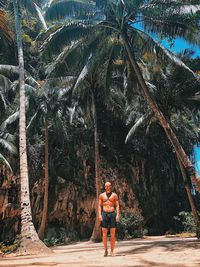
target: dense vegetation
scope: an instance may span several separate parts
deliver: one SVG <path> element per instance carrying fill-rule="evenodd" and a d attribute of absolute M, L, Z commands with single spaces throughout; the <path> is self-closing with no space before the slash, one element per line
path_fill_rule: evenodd
<path fill-rule="evenodd" d="M 95 204 L 86 198 L 96 199 L 103 188 L 103 183 L 107 180 L 115 181 L 115 190 L 120 192 L 123 215 L 120 223 L 119 237 L 143 235 L 145 228 L 145 234 L 161 234 L 168 230 L 179 231 L 173 217 L 183 210 L 192 212 L 199 236 L 199 216 L 196 208 L 199 204 L 199 180 L 190 160 L 194 145 L 199 143 L 199 112 L 200 58 L 192 59 L 192 52 L 188 50 L 176 57 L 153 38 L 153 33 L 169 40 L 180 36 L 192 43 L 199 45 L 199 11 L 191 12 L 191 8 L 198 6 L 198 1 L 188 1 L 184 4 L 180 1 L 64 1 L 24 1 L 10 0 L 5 4 L 0 2 L 0 61 L 0 143 L 1 147 L 0 156 L 2 164 L 1 181 L 2 191 L 9 188 L 11 197 L 15 193 L 8 211 L 13 212 L 12 202 L 21 203 L 22 214 L 17 213 L 12 218 L 3 208 L 2 234 L 1 239 L 12 239 L 20 230 L 20 218 L 23 231 L 20 236 L 21 248 L 23 252 L 30 239 L 36 242 L 35 250 L 39 246 L 45 249 L 38 236 L 48 244 L 86 238 L 99 239 L 99 228 L 95 213 Z M 62 213 L 58 207 L 61 199 L 57 198 L 65 186 L 66 206 Z M 30 207 L 28 179 L 30 184 L 33 220 Z M 28 172 L 26 166 L 26 150 L 28 157 Z M 14 230 L 10 234 L 6 226 Z M 143 30 L 137 28 L 139 21 Z M 33 227 L 32 219 L 37 230 L 38 235 Z M 23 91 L 27 96 L 23 100 Z M 190 194 L 193 188 L 195 195 Z M 20 194 L 20 202 L 16 193 Z M 20 182 L 15 178 L 20 176 Z"/>

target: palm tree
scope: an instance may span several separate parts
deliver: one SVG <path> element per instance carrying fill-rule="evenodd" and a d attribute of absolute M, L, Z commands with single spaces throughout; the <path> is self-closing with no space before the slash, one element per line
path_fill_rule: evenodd
<path fill-rule="evenodd" d="M 41 88 L 39 88 L 36 95 L 34 101 L 37 107 L 30 107 L 30 109 L 37 110 L 32 117 L 27 127 L 28 131 L 31 127 L 38 132 L 38 125 L 41 125 L 41 128 L 44 128 L 45 145 L 44 152 L 44 159 L 45 157 L 44 166 L 44 199 L 43 204 L 42 217 L 38 233 L 39 238 L 42 240 L 44 239 L 44 236 L 47 218 L 48 208 L 48 198 L 49 176 L 49 130 L 54 130 L 55 134 L 57 132 L 61 136 L 66 138 L 67 134 L 64 124 L 62 120 L 62 107 L 60 101 L 62 97 L 65 92 L 66 88 L 65 89 L 52 88 L 52 84 L 56 84 L 57 88 L 60 85 L 61 81 L 52 79 L 50 80 L 46 80 Z"/>
<path fill-rule="evenodd" d="M 118 57 L 119 53 L 117 40 L 113 40 L 111 41 L 109 37 L 108 39 L 102 39 L 103 41 L 96 42 L 96 51 L 92 57 L 89 53 L 85 65 L 83 64 L 80 72 L 78 75 L 73 87 L 73 95 L 76 101 L 76 105 L 81 107 L 86 118 L 91 119 L 94 131 L 94 147 L 95 169 L 95 181 L 96 199 L 98 200 L 101 190 L 102 181 L 101 176 L 100 158 L 99 145 L 99 132 L 98 125 L 99 109 L 97 108 L 97 104 L 104 103 L 110 110 L 117 103 L 116 98 L 117 93 L 113 94 L 114 88 L 117 89 L 117 85 L 115 83 L 118 77 L 117 75 L 116 66 L 112 66 L 112 68 L 109 68 L 114 60 Z M 94 226 L 91 238 L 92 241 L 99 241 L 101 238 L 101 230 L 98 213 L 98 203 L 96 203 L 96 217 Z M 84 63 L 84 58 L 81 57 L 81 50 L 76 51 L 79 59 L 78 64 L 76 67 L 78 69 L 80 65 L 82 59 Z M 58 64 L 57 69 L 61 68 Z M 98 34 L 96 38 L 99 38 Z M 119 98 L 122 98 L 121 94 Z M 107 58 L 108 54 L 110 56 Z M 101 44 L 104 42 L 104 45 Z M 119 84 L 122 86 L 122 83 Z"/>
<path fill-rule="evenodd" d="M 19 132 L 19 142 L 20 164 L 21 191 L 21 225 L 20 246 L 18 249 L 20 254 L 34 254 L 42 251 L 45 253 L 49 252 L 49 249 L 40 241 L 33 224 L 32 219 L 30 200 L 29 186 L 28 169 L 27 163 L 26 140 L 26 127 L 25 104 L 25 79 L 24 62 L 22 42 L 22 37 L 21 22 L 19 12 L 19 3 L 17 0 L 13 0 L 14 11 L 15 15 L 15 24 L 16 30 L 17 44 L 19 67 L 19 77 L 20 99 Z"/>
<path fill-rule="evenodd" d="M 167 136 L 193 183 L 195 184 L 198 191 L 200 190 L 199 181 L 196 173 L 192 164 L 171 127 L 151 95 L 140 68 L 137 61 L 138 61 L 141 53 L 148 49 L 151 51 L 156 51 L 158 61 L 161 57 L 168 61 L 172 61 L 176 64 L 187 70 L 191 75 L 197 79 L 199 79 L 184 63 L 179 60 L 150 36 L 148 32 L 161 33 L 163 36 L 168 37 L 180 36 L 185 38 L 194 43 L 199 44 L 198 33 L 198 27 L 199 14 L 197 13 L 192 15 L 188 8 L 188 4 L 174 3 L 174 1 L 130 1 L 126 2 L 122 1 L 107 1 L 97 1 L 97 7 L 101 9 L 102 14 L 104 14 L 105 20 L 101 22 L 97 23 L 96 31 L 103 32 L 102 36 L 118 36 L 120 40 L 124 56 L 130 64 L 134 71 L 137 81 L 138 86 L 157 120 L 163 128 Z M 62 18 L 67 14 L 67 1 L 63 1 L 62 2 L 58 2 L 51 7 L 58 12 L 50 12 L 53 17 L 59 16 L 59 11 L 65 3 L 65 9 L 63 9 Z M 79 3 L 73 0 L 73 5 L 76 5 L 77 9 L 73 9 L 73 15 L 79 14 L 80 10 L 78 7 Z M 147 31 L 145 31 L 138 29 L 137 25 L 140 21 Z M 196 223 L 199 225 L 199 218 L 195 216 Z M 67 15 L 72 15 L 69 11 Z"/>
<path fill-rule="evenodd" d="M 78 98 L 82 98 L 80 105 L 83 106 L 83 110 L 85 110 L 86 116 L 92 117 L 93 126 L 94 130 L 94 148 L 95 168 L 95 181 L 96 197 L 97 200 L 99 196 L 101 191 L 100 166 L 100 160 L 99 147 L 98 126 L 98 122 L 97 118 L 98 118 L 96 106 L 96 101 L 98 90 L 98 79 L 96 74 L 94 73 L 89 72 L 81 81 L 82 85 L 76 83 L 74 89 L 79 89 L 79 94 L 83 94 Z M 96 203 L 96 217 L 92 235 L 91 238 L 92 241 L 97 241 L 101 239 L 101 232 L 100 223 L 98 217 L 98 203 Z M 80 90 L 81 86 L 83 90 Z M 86 83 L 84 87 L 84 82 Z M 82 95 L 85 94 L 85 96 Z"/>
<path fill-rule="evenodd" d="M 170 8 L 168 3 L 163 3 L 157 5 L 153 4 L 141 4 L 135 2 L 131 3 L 127 3 L 120 1 L 114 3 L 107 0 L 106 8 L 105 9 L 107 16 L 106 20 L 99 25 L 108 28 L 113 32 L 118 33 L 121 38 L 123 46 L 127 54 L 127 56 L 136 75 L 139 87 L 149 106 L 165 132 L 173 147 L 191 179 L 196 186 L 196 190 L 200 190 L 198 178 L 193 166 L 167 120 L 150 94 L 149 90 L 136 59 L 137 53 L 133 50 L 135 38 L 139 36 L 142 41 L 149 40 L 157 47 L 162 48 L 155 41 L 144 32 L 133 27 L 139 18 L 144 21 L 144 26 L 149 27 L 152 31 L 156 31 L 168 34 L 173 30 L 175 34 L 184 35 L 187 37 L 188 33 L 186 29 L 182 26 L 183 19 L 177 15 L 176 10 L 172 2 Z M 195 17 L 193 24 L 194 35 L 191 34 L 190 41 L 198 42 L 195 38 L 196 36 L 195 27 L 199 26 Z M 158 11 L 162 14 L 164 10 L 164 7 L 168 14 L 162 19 L 161 17 L 157 18 L 153 12 Z M 200 226 L 200 218 L 196 212 L 194 216 L 198 229 Z M 168 28 L 160 27 L 158 27 L 159 19 L 162 21 L 162 25 L 168 24 Z M 177 61 L 182 66 L 189 70 L 193 76 L 197 76 L 181 62 Z M 163 49 L 164 53 L 172 59 L 173 59 L 169 52 Z M 172 17 L 177 19 L 176 20 L 171 22 Z M 178 32 L 174 30 L 176 24 Z M 199 231 L 197 231 L 198 237 L 199 235 Z M 181 4 L 177 6 L 180 8 Z M 185 24 L 184 27 L 188 27 Z"/>
<path fill-rule="evenodd" d="M 198 113 L 198 109 L 196 109 L 194 104 L 189 101 L 195 93 L 199 91 L 199 83 L 193 76 L 192 80 L 190 76 L 183 68 L 168 66 L 168 69 L 165 73 L 162 69 L 153 73 L 151 68 L 151 74 L 152 78 L 147 81 L 153 88 L 151 94 L 161 108 L 173 127 L 187 150 L 187 153 L 192 154 L 194 143 L 197 143 L 199 138 L 198 125 L 193 119 Z M 131 128 L 126 138 L 126 142 L 133 138 L 137 140 L 142 138 L 140 136 L 136 137 L 138 130 L 142 127 L 146 126 L 146 135 L 148 135 L 151 124 L 158 121 L 149 110 L 146 112 L 140 108 L 140 112 L 144 113 L 135 123 Z M 193 215 L 198 221 L 198 215 L 196 205 L 193 198 L 190 187 L 187 174 L 177 154 L 177 161 L 181 171 L 184 184 Z M 129 121 L 135 120 L 134 117 L 138 108 L 134 108 L 134 106 L 131 102 L 129 110 Z"/>

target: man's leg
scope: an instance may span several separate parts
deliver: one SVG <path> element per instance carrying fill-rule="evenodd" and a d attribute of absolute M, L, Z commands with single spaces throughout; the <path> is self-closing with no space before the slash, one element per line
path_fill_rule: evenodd
<path fill-rule="evenodd" d="M 107 256 L 108 255 L 107 244 L 107 233 L 108 229 L 107 228 L 103 228 L 102 226 L 102 237 L 104 248 L 105 251 L 104 256 Z"/>
<path fill-rule="evenodd" d="M 110 228 L 111 243 L 111 251 L 110 255 L 113 256 L 114 256 L 115 241 L 115 228 Z"/>

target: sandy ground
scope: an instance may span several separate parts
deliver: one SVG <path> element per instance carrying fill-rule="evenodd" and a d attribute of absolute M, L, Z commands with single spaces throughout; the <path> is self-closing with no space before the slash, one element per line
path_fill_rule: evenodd
<path fill-rule="evenodd" d="M 0 259 L 0 267 L 24 267 L 33 266 L 37 267 L 48 266 L 65 267 L 63 266 L 78 267 L 97 267 L 101 266 L 118 267 L 126 267 L 130 266 L 145 267 L 153 266 L 168 267 L 183 267 L 200 266 L 200 242 L 195 238 L 160 237 L 149 237 L 144 239 L 138 239 L 127 241 L 121 241 L 116 243 L 115 257 L 103 257 L 103 249 L 101 243 L 94 244 L 89 242 L 82 242 L 71 245 L 54 247 L 53 250 L 54 252 L 51 256 L 45 257 L 41 255 L 36 256 L 4 257 Z"/>

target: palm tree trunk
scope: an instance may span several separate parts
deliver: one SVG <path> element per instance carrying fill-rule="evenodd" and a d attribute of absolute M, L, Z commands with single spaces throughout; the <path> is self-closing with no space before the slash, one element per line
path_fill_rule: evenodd
<path fill-rule="evenodd" d="M 159 109 L 157 105 L 154 101 L 150 95 L 149 90 L 142 75 L 141 71 L 137 63 L 133 52 L 129 43 L 128 38 L 126 34 L 122 33 L 121 36 L 126 50 L 132 66 L 136 74 L 142 92 L 147 102 L 154 113 L 155 116 L 158 120 L 160 124 L 163 128 L 165 132 L 180 160 L 185 169 L 186 172 L 195 186 L 196 186 L 196 190 L 200 192 L 200 180 L 197 178 L 198 176 L 191 162 L 185 152 L 178 139 L 171 128 L 169 124 L 162 113 Z M 198 217 L 197 227 L 200 226 L 200 221 Z M 192 210 L 192 205 L 191 208 Z"/>
<path fill-rule="evenodd" d="M 18 254 L 34 254 L 39 252 L 49 252 L 50 250 L 40 241 L 33 224 L 32 219 L 31 207 L 30 198 L 29 184 L 28 171 L 27 160 L 26 137 L 26 127 L 25 104 L 25 97 L 24 66 L 24 61 L 22 43 L 21 37 L 22 33 L 19 13 L 18 6 L 19 5 L 18 0 L 13 0 L 14 9 L 15 15 L 15 22 L 17 41 L 18 56 L 19 66 L 19 79 L 20 101 L 19 129 L 19 139 L 20 167 L 21 189 L 21 226 L 20 245 L 18 249 Z"/>
<path fill-rule="evenodd" d="M 39 230 L 38 234 L 40 239 L 43 240 L 44 236 L 45 229 L 47 216 L 48 206 L 48 188 L 49 184 L 48 169 L 48 134 L 48 123 L 46 117 L 45 120 L 45 173 L 44 190 L 44 200 L 41 224 Z"/>
<path fill-rule="evenodd" d="M 193 217 L 196 225 L 197 226 L 196 230 L 196 234 L 199 239 L 200 237 L 200 218 L 198 213 L 197 210 L 193 197 L 191 192 L 190 187 L 188 183 L 187 175 L 183 166 L 182 162 L 180 160 L 178 154 L 177 157 L 179 164 L 182 175 L 182 176 L 184 183 L 188 198 L 191 208 Z"/>
<path fill-rule="evenodd" d="M 100 241 L 101 239 L 101 230 L 98 213 L 98 197 L 99 199 L 101 185 L 100 180 L 100 165 L 99 146 L 98 131 L 97 122 L 97 118 L 95 101 L 93 93 L 92 94 L 92 113 L 94 125 L 94 136 L 95 154 L 95 178 L 96 196 L 96 215 L 95 224 L 93 230 L 92 236 L 91 237 L 91 241 L 95 242 L 96 241 Z"/>
<path fill-rule="evenodd" d="M 164 130 L 167 136 L 174 148 L 174 149 L 179 156 L 180 159 L 184 167 L 187 171 L 192 181 L 196 186 L 196 188 L 200 193 L 200 180 L 197 178 L 198 176 L 191 162 L 183 149 L 179 141 L 171 128 L 169 124 L 162 113 L 159 109 L 157 105 L 151 97 L 147 86 L 145 82 L 140 69 L 136 61 L 133 53 L 129 44 L 127 37 L 124 35 L 122 35 L 123 41 L 129 57 L 131 63 L 137 76 L 139 84 L 144 96 L 150 107 L 154 113 L 155 117 L 157 118 Z"/>

